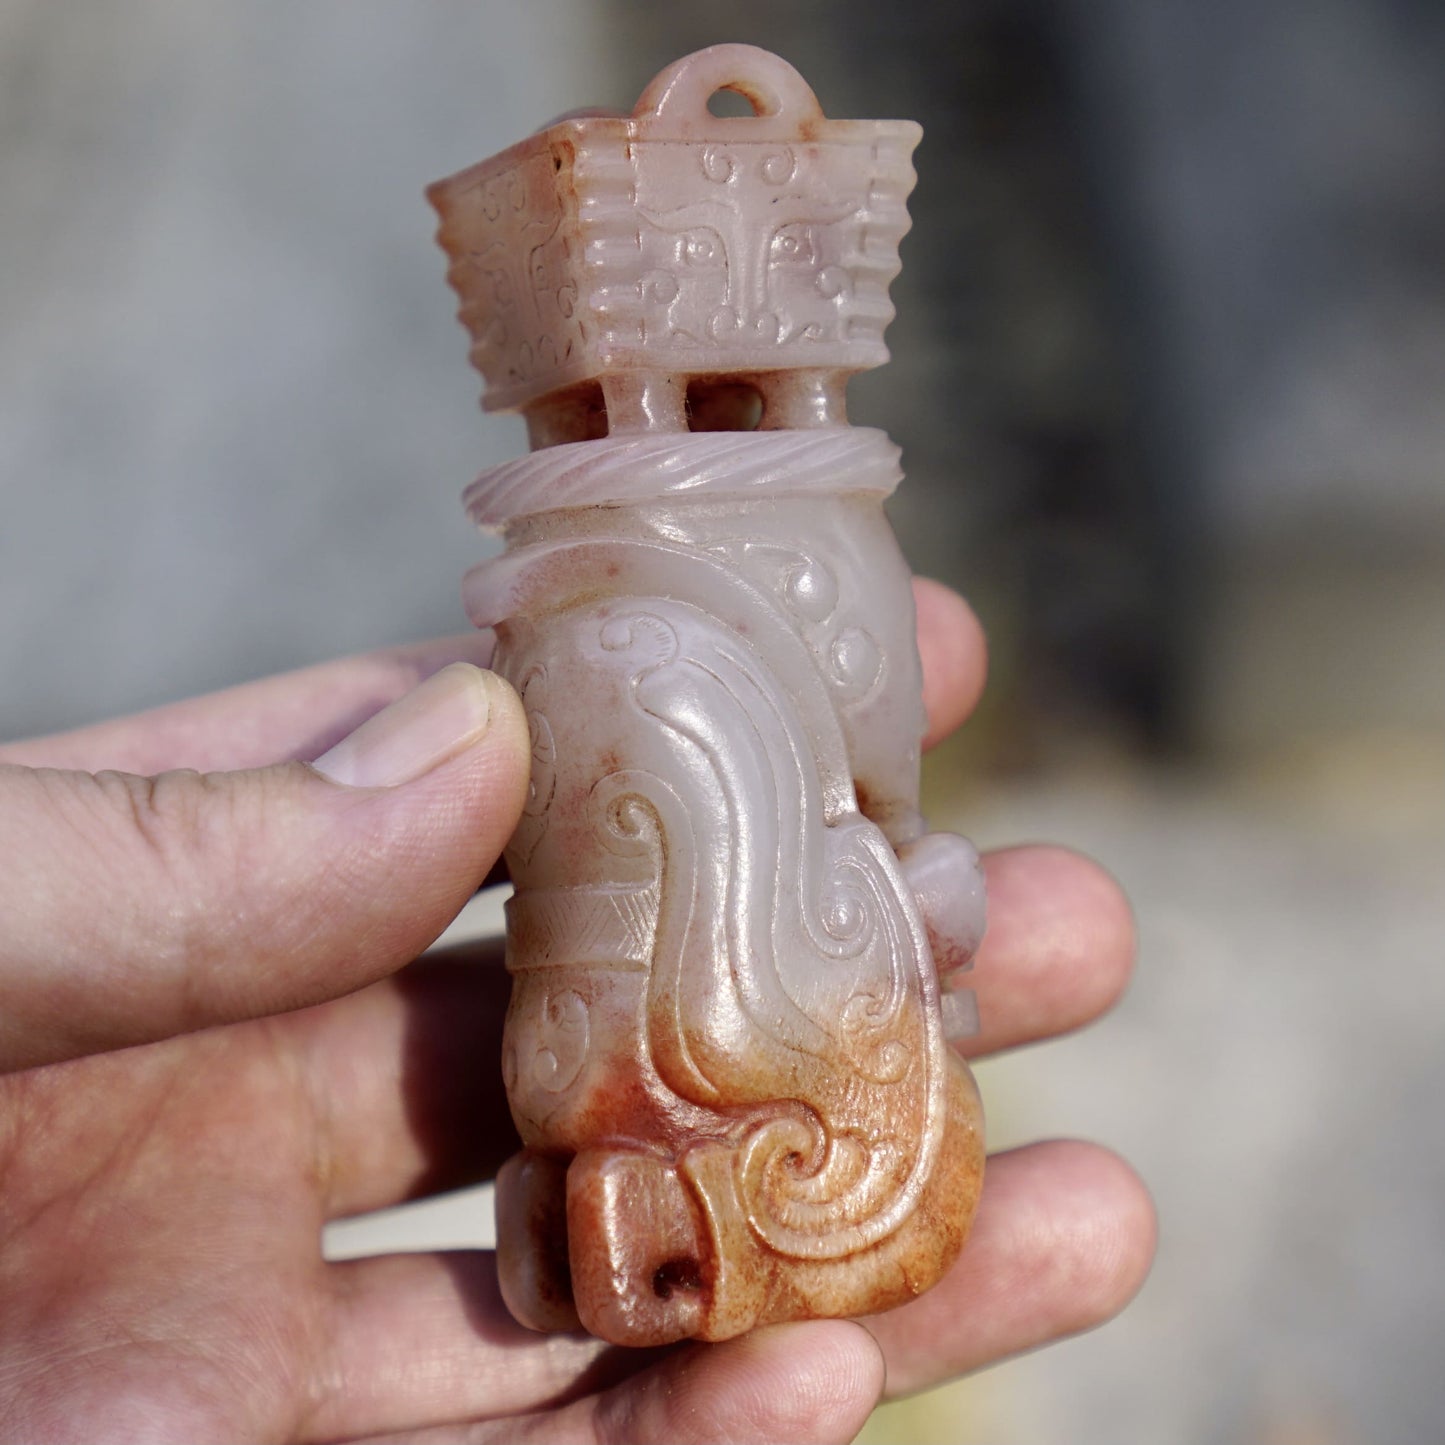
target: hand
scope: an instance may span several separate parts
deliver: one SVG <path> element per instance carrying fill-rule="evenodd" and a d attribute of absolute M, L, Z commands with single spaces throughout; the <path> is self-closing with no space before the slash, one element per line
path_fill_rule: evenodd
<path fill-rule="evenodd" d="M 309 1441 L 420 1429 L 425 1441 L 847 1440 L 884 1390 L 908 1392 L 1107 1318 L 1133 1294 L 1152 1252 L 1153 1213 L 1135 1176 L 1107 1152 L 1076 1144 L 1037 1145 L 993 1159 L 973 1237 L 953 1274 L 931 1294 L 885 1317 L 776 1326 L 724 1345 L 632 1353 L 577 1336 L 537 1336 L 513 1324 L 497 1296 L 492 1256 L 481 1251 L 324 1264 L 318 1238 L 324 1221 L 481 1178 L 514 1148 L 496 1062 L 506 974 L 453 952 L 400 969 L 439 933 L 493 863 L 520 810 L 527 768 L 527 730 L 514 695 L 469 668 L 435 671 L 455 658 L 485 664 L 487 640 L 473 637 L 341 662 L 0 752 L 0 917 L 0 1227 L 0 1436 L 8 1440 Z M 1125 982 L 1133 943 L 1128 912 L 1115 886 L 1095 867 L 1061 850 L 1024 848 L 989 858 L 991 929 L 975 969 L 984 1026 L 975 1054 L 1074 1028 L 1106 1008 Z M 940 587 L 918 584 L 931 737 L 965 717 L 983 684 L 983 640 L 964 604 Z M 359 720 L 407 694 L 406 701 L 337 744 Z M 240 771 L 145 776 L 176 766 Z M 123 767 L 130 775 L 45 770 Z"/>

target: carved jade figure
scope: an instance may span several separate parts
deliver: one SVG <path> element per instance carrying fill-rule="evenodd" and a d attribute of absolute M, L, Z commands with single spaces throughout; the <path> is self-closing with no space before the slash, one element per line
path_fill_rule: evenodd
<path fill-rule="evenodd" d="M 514 977 L 502 1067 L 523 1148 L 497 1179 L 499 1265 L 504 1296 L 517 1319 L 538 1330 L 576 1329 L 631 1346 L 729 1337 L 771 1320 L 880 1311 L 928 1289 L 960 1251 L 981 1186 L 981 1114 L 971 1076 L 945 1037 L 966 1024 L 972 995 L 948 993 L 982 933 L 983 892 L 973 849 L 957 836 L 925 833 L 917 802 L 922 705 L 909 576 L 881 508 L 900 478 L 897 450 L 881 432 L 846 425 L 847 375 L 881 363 L 918 127 L 908 122 L 828 121 L 798 73 L 768 52 L 727 44 L 685 58 L 652 81 L 632 114 L 578 113 L 429 190 L 490 408 L 523 412 L 534 451 L 484 474 L 466 494 L 472 518 L 505 536 L 506 552 L 471 572 L 465 592 L 471 619 L 497 631 L 496 664 L 523 697 L 533 736 L 532 795 L 505 856 L 517 891 L 508 908 L 508 966 Z M 707 103 L 719 88 L 741 93 L 755 114 L 719 119 Z"/>

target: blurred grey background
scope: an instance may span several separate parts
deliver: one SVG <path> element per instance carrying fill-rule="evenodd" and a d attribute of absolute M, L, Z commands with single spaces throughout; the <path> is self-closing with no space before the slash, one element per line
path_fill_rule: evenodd
<path fill-rule="evenodd" d="M 1330 1445 L 1439 1439 L 1445 1412 L 1445 1059 L 1445 105 L 1445 8 L 1425 0 L 960 0 L 944 3 L 603 0 L 311 0 L 304 6 L 237 0 L 0 0 L 0 737 L 64 727 L 343 652 L 462 627 L 457 582 L 490 545 L 467 529 L 456 495 L 477 471 L 525 446 L 519 422 L 482 416 L 421 188 L 579 104 L 626 105 L 667 60 L 718 39 L 761 42 L 796 63 L 834 116 L 914 116 L 926 126 L 889 367 L 855 383 L 852 411 L 902 442 L 910 477 L 894 515 L 914 562 L 970 594 L 993 638 L 994 686 L 977 720 L 927 765 L 932 815 L 988 844 L 1046 835 L 1095 853 L 1123 879 L 1138 907 L 1143 951 L 1136 987 L 1111 1021 L 1073 1039 L 987 1065 L 981 1074 L 998 1143 L 1072 1131 L 1107 1140 L 1134 1160 L 1157 1193 L 1164 1233 L 1156 1274 L 1125 1318 L 1102 1331 L 874 1416 L 865 1440 Z"/>

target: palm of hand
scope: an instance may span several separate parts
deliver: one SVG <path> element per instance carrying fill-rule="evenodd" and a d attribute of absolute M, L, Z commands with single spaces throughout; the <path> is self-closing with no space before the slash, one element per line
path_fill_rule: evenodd
<path fill-rule="evenodd" d="M 6 1238 L 0 1270 L 6 1309 L 3 1351 L 10 1368 L 35 1377 L 14 1423 L 23 1437 L 70 1433 L 76 1438 L 284 1438 L 295 1435 L 308 1404 L 304 1369 L 326 1331 L 316 1246 L 324 1195 L 317 1112 L 296 1055 L 305 1020 L 293 1018 L 246 1024 L 10 1076 L 0 1084 L 0 1110 L 7 1122 L 4 1150 Z"/>
<path fill-rule="evenodd" d="M 447 1077 L 477 1112 L 496 1120 L 495 1041 L 463 1038 L 460 1008 L 499 1003 L 496 961 L 452 956 L 416 964 L 406 977 L 321 1006 L 0 1078 L 0 1165 L 5 1177 L 0 1293 L 6 1302 L 0 1348 L 9 1375 L 27 1378 L 26 1400 L 9 1417 L 19 1436 L 195 1441 L 313 1439 L 451 1418 L 459 1394 L 476 1414 L 559 1398 L 605 1351 L 589 1340 L 546 1340 L 514 1326 L 489 1283 L 488 1257 L 389 1259 L 334 1267 L 322 1262 L 317 1245 L 324 1221 L 479 1174 L 515 1143 L 504 1126 L 484 1137 L 457 1117 L 459 1096 L 410 1084 L 405 1076 L 448 1062 Z M 487 1381 L 486 1389 L 397 1365 L 398 1340 L 415 1343 L 419 1327 L 474 1345 L 458 1365 Z M 537 1355 L 518 1375 L 517 1352 Z"/>

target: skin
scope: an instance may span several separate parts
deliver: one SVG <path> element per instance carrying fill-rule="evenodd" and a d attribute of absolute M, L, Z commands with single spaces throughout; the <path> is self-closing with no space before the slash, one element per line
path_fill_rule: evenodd
<path fill-rule="evenodd" d="M 290 1441 L 388 1437 L 431 1442 L 846 1441 L 883 1396 L 915 1391 L 1108 1319 L 1140 1286 L 1154 1247 L 1154 1218 L 1146 1191 L 1124 1163 L 1095 1145 L 1051 1141 L 993 1158 L 973 1236 L 954 1272 L 933 1292 L 886 1316 L 780 1325 L 722 1345 L 632 1353 L 577 1336 L 535 1336 L 509 1320 L 485 1251 L 325 1264 L 317 1240 L 324 1221 L 484 1178 L 516 1147 L 495 1062 L 508 981 L 495 957 L 454 949 L 410 965 L 490 870 L 521 808 L 529 749 L 519 705 L 506 694 L 481 739 L 405 786 L 348 789 L 303 763 L 451 660 L 486 663 L 488 639 L 473 636 L 345 660 L 77 732 L 0 748 L 0 1151 L 0 1437 L 7 1440 Z M 968 1049 L 975 1056 L 1073 1030 L 1108 1009 L 1125 985 L 1134 949 L 1130 912 L 1116 885 L 1092 863 L 1061 849 L 1028 846 L 988 857 L 991 928 L 974 970 L 984 1028 Z M 966 718 L 984 684 L 983 634 L 964 602 L 934 583 L 916 584 L 931 742 Z"/>

